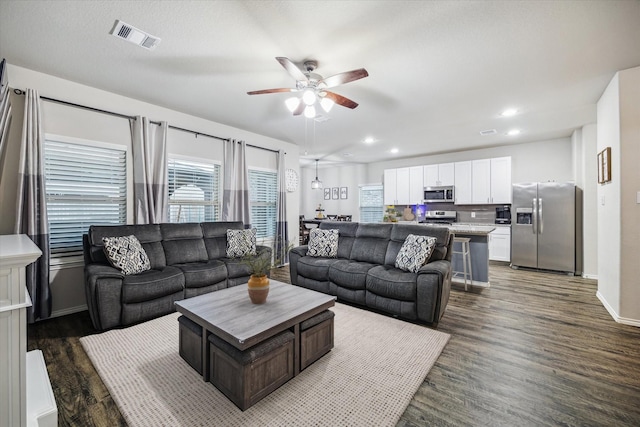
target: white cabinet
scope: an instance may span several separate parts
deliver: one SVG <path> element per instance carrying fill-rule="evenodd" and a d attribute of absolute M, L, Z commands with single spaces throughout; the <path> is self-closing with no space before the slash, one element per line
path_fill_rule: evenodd
<path fill-rule="evenodd" d="M 511 236 L 511 230 L 509 226 L 497 226 L 495 230 L 489 234 L 489 260 L 510 262 Z"/>
<path fill-rule="evenodd" d="M 424 165 L 424 187 L 433 186 L 451 186 L 455 184 L 454 169 L 454 163 L 443 163 L 445 164 Z"/>
<path fill-rule="evenodd" d="M 423 196 L 423 175 L 422 166 L 416 167 L 392 169 L 384 169 L 384 205 L 409 205 L 421 203 Z"/>
<path fill-rule="evenodd" d="M 491 158 L 491 204 L 510 204 L 512 201 L 512 189 L 511 166 L 511 157 L 504 157 L 500 158 Z"/>
<path fill-rule="evenodd" d="M 463 205 L 472 203 L 472 161 L 465 161 L 463 162 L 456 162 L 454 167 L 455 177 L 455 204 Z"/>
<path fill-rule="evenodd" d="M 481 160 L 472 160 L 472 204 L 489 204 L 491 195 L 491 159 L 483 159 Z"/>

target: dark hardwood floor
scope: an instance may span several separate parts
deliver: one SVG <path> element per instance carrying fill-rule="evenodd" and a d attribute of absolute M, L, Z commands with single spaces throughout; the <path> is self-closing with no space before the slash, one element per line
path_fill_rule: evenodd
<path fill-rule="evenodd" d="M 613 321 L 595 295 L 597 287 L 595 281 L 555 274 L 510 269 L 506 265 L 492 264 L 490 270 L 491 288 L 464 292 L 462 287 L 454 286 L 446 312 L 437 329 L 450 334 L 451 339 L 403 415 L 397 426 L 640 426 L 640 328 L 622 325 Z M 94 333 L 87 311 L 30 325 L 28 329 L 28 349 L 39 348 L 43 351 L 58 406 L 60 426 L 111 426 L 126 425 L 114 403 L 79 342 L 79 337 Z M 288 281 L 288 269 L 282 269 L 271 274 L 277 280 Z"/>

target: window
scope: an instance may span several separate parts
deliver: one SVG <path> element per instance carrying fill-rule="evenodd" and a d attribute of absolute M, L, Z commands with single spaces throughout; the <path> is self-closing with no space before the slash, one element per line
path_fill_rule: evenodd
<path fill-rule="evenodd" d="M 208 164 L 170 158 L 168 162 L 169 222 L 175 223 L 190 222 L 218 221 L 220 215 L 219 186 L 220 166 L 216 164 Z"/>
<path fill-rule="evenodd" d="M 249 171 L 249 183 L 250 189 L 249 193 L 251 210 L 251 222 L 253 227 L 257 229 L 257 238 L 272 238 L 275 236 L 277 215 L 277 172 L 251 169 Z"/>
<path fill-rule="evenodd" d="M 50 251 L 52 256 L 61 257 L 82 255 L 82 235 L 86 233 L 90 225 L 117 225 L 126 223 L 126 151 L 122 149 L 114 149 L 64 142 L 47 138 L 45 142 L 45 187 L 50 239 Z"/>
<path fill-rule="evenodd" d="M 359 204 L 360 202 L 360 222 L 382 222 L 384 214 L 383 191 L 383 185 L 365 185 L 360 187 Z"/>

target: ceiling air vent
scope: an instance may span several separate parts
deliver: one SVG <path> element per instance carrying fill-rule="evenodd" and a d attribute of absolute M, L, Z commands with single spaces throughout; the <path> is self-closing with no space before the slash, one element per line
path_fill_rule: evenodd
<path fill-rule="evenodd" d="M 492 135 L 496 134 L 498 132 L 494 129 L 490 129 L 488 130 L 484 130 L 479 132 L 481 136 L 485 136 Z"/>
<path fill-rule="evenodd" d="M 160 43 L 161 39 L 144 32 L 134 27 L 119 20 L 116 20 L 114 27 L 110 33 L 116 37 L 138 45 L 144 48 L 151 50 L 155 48 Z"/>

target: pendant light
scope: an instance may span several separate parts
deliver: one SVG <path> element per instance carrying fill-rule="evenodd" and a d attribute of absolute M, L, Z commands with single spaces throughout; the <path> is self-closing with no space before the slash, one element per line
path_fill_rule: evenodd
<path fill-rule="evenodd" d="M 318 175 L 318 163 L 319 159 L 316 159 L 316 174 L 315 181 L 314 179 L 311 183 L 311 188 L 314 189 L 320 189 L 323 187 L 322 183 L 323 182 L 319 180 Z"/>

